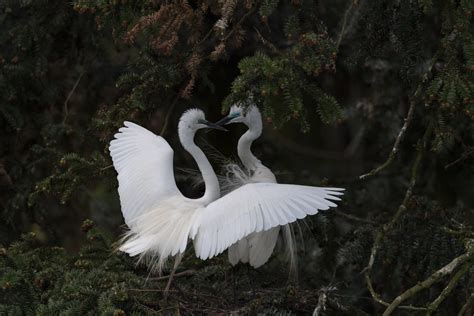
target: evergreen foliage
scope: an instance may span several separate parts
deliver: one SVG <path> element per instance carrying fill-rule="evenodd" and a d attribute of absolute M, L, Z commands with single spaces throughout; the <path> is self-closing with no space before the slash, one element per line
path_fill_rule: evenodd
<path fill-rule="evenodd" d="M 73 0 L 4 1 L 0 2 L 0 296 L 0 315 L 135 315 L 167 313 L 246 313 L 277 315 L 309 314 L 322 315 L 412 314 L 471 315 L 474 310 L 474 163 L 474 1 L 430 0 L 407 1 L 347 0 L 177 1 Z M 278 177 L 281 182 L 342 186 L 347 188 L 340 210 L 319 214 L 295 226 L 298 241 L 299 281 L 290 280 L 283 255 L 277 255 L 261 269 L 252 270 L 243 265 L 231 268 L 225 254 L 206 262 L 195 259 L 192 248 L 186 253 L 167 301 L 162 293 L 166 280 L 150 274 L 146 267 L 115 251 L 114 243 L 123 231 L 114 173 L 106 146 L 124 120 L 134 121 L 167 138 L 173 147 L 177 166 L 190 166 L 189 158 L 178 145 L 175 130 L 180 113 L 191 106 L 202 107 L 212 121 L 234 103 L 256 103 L 263 112 L 265 124 L 263 140 L 253 146 L 266 166 L 283 171 Z M 210 133 L 211 142 L 229 156 L 235 142 Z M 178 183 L 186 194 L 199 194 L 191 185 Z"/>

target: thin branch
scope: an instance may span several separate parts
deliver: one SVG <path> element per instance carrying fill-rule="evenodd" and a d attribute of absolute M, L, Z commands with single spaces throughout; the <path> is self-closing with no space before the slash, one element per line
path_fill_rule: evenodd
<path fill-rule="evenodd" d="M 185 276 L 191 276 L 195 274 L 196 274 L 196 270 L 194 270 L 190 269 L 192 270 L 187 270 L 182 272 L 176 273 L 173 275 L 173 279 L 174 278 Z M 163 276 L 159 277 L 153 278 L 148 278 L 148 280 L 156 281 L 167 280 L 171 277 L 169 276 Z"/>
<path fill-rule="evenodd" d="M 100 171 L 104 171 L 113 167 L 113 164 L 111 164 L 107 166 L 100 169 Z"/>
<path fill-rule="evenodd" d="M 269 48 L 272 52 L 278 54 L 279 52 L 279 51 L 271 42 L 266 39 L 265 38 L 255 26 L 254 29 L 257 35 L 262 43 L 263 44 Z"/>
<path fill-rule="evenodd" d="M 336 210 L 334 211 L 335 214 L 345 218 L 351 220 L 368 224 L 374 225 L 378 225 L 378 223 L 377 222 L 362 218 L 349 214 Z"/>
<path fill-rule="evenodd" d="M 446 227 L 441 227 L 441 230 L 449 234 L 466 238 L 474 238 L 474 232 L 466 229 L 456 230 Z"/>
<path fill-rule="evenodd" d="M 336 48 L 339 49 L 341 43 L 344 36 L 346 32 L 346 30 L 348 19 L 353 7 L 358 4 L 358 0 L 350 0 L 350 4 L 346 11 L 345 12 L 341 29 L 339 33 L 337 42 L 336 43 Z"/>
<path fill-rule="evenodd" d="M 412 120 L 415 106 L 418 98 L 421 92 L 423 84 L 428 80 L 428 74 L 430 74 L 441 50 L 438 50 L 432 58 L 429 66 L 423 75 L 421 80 L 416 89 L 411 99 L 409 109 L 403 125 L 397 136 L 397 137 L 387 160 L 381 165 L 378 167 L 373 169 L 369 172 L 360 176 L 359 179 L 364 179 L 370 176 L 372 176 L 378 173 L 390 165 L 394 161 L 395 157 L 399 150 L 399 146 Z"/>
<path fill-rule="evenodd" d="M 239 25 L 253 13 L 255 12 L 256 8 L 256 6 L 253 6 L 248 12 L 244 14 L 241 18 L 234 26 L 230 32 L 224 37 L 223 42 L 225 42 L 234 32 L 237 28 L 238 24 Z"/>
<path fill-rule="evenodd" d="M 175 98 L 170 106 L 166 115 L 164 123 L 162 128 L 160 132 L 160 136 L 163 136 L 165 133 L 169 124 L 169 121 L 172 113 L 177 102 L 180 97 L 179 93 Z"/>
<path fill-rule="evenodd" d="M 459 163 L 463 161 L 473 154 L 474 154 L 474 148 L 471 148 L 471 149 L 463 153 L 459 158 L 452 162 L 446 165 L 445 165 L 444 169 L 446 170 Z"/>
<path fill-rule="evenodd" d="M 363 271 L 368 288 L 374 300 L 383 305 L 388 306 L 389 304 L 381 299 L 380 295 L 376 293 L 373 287 L 370 275 L 372 271 L 376 256 L 379 249 L 381 248 L 382 242 L 385 236 L 396 224 L 402 215 L 407 209 L 407 205 L 412 196 L 413 190 L 415 186 L 420 168 L 432 129 L 431 123 L 426 130 L 424 135 L 418 145 L 417 154 L 412 169 L 409 185 L 407 189 L 402 203 L 397 210 L 390 222 L 383 225 L 377 232 L 371 251 L 368 264 L 366 268 Z M 419 309 L 412 306 L 407 306 L 402 308 L 421 310 Z"/>
<path fill-rule="evenodd" d="M 438 309 L 439 305 L 443 302 L 456 286 L 457 284 L 464 275 L 469 272 L 474 263 L 473 261 L 469 261 L 464 263 L 464 264 L 460 269 L 452 278 L 449 282 L 447 286 L 445 287 L 441 293 L 433 302 L 429 304 L 427 308 L 428 308 L 427 316 L 431 315 L 432 314 Z"/>
<path fill-rule="evenodd" d="M 212 26 L 209 30 L 201 40 L 192 47 L 194 48 L 190 50 L 190 52 L 194 51 L 194 49 L 204 43 L 209 37 L 213 32 L 213 28 Z"/>
<path fill-rule="evenodd" d="M 158 289 L 140 289 L 134 288 L 130 288 L 126 290 L 129 290 L 127 291 L 142 292 L 163 292 L 166 290 Z M 169 290 L 169 292 L 178 292 L 180 291 L 174 290 Z"/>
<path fill-rule="evenodd" d="M 74 93 L 79 83 L 85 72 L 86 71 L 82 71 L 79 76 L 69 93 L 65 101 L 63 106 L 64 116 L 62 122 L 63 126 L 66 122 L 68 117 L 69 112 L 68 111 L 68 104 L 70 99 Z"/>
<path fill-rule="evenodd" d="M 364 179 L 370 176 L 372 176 L 378 173 L 382 170 L 389 166 L 393 161 L 399 149 L 399 146 L 403 137 L 404 136 L 409 125 L 413 117 L 414 108 L 416 103 L 415 100 L 411 100 L 409 109 L 408 113 L 405 119 L 402 127 L 398 134 L 392 149 L 387 160 L 383 164 L 376 168 L 371 170 L 369 173 L 361 175 L 358 179 Z"/>
<path fill-rule="evenodd" d="M 417 284 L 404 292 L 394 299 L 392 303 L 388 307 L 383 314 L 383 316 L 390 316 L 400 303 L 411 297 L 420 291 L 426 289 L 430 287 L 435 283 L 439 281 L 444 277 L 451 274 L 456 268 L 465 263 L 469 261 L 474 255 L 474 251 L 468 249 L 466 253 L 454 259 L 448 264 L 432 274 L 432 275 L 422 282 Z M 469 266 L 473 264 L 470 262 Z M 431 311 L 427 312 L 430 313 Z"/>
<path fill-rule="evenodd" d="M 468 316 L 467 312 L 470 307 L 474 304 L 474 291 L 468 298 L 466 301 L 467 302 L 463 305 L 458 314 L 458 316 Z"/>

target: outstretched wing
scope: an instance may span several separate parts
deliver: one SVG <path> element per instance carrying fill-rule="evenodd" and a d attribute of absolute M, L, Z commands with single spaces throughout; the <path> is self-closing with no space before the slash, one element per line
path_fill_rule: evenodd
<path fill-rule="evenodd" d="M 158 204 L 160 200 L 181 194 L 176 185 L 173 169 L 173 150 L 166 141 L 161 137 L 140 126 L 130 122 L 124 122 L 125 127 L 119 128 L 119 133 L 115 134 L 115 139 L 111 141 L 109 149 L 113 162 L 115 168 L 118 173 L 119 191 L 122 212 L 126 223 L 131 229 L 136 219 L 142 214 L 153 209 Z"/>
<path fill-rule="evenodd" d="M 344 189 L 270 183 L 253 183 L 244 185 L 210 204 L 199 212 L 198 216 L 191 232 L 191 236 L 194 240 L 196 255 L 202 259 L 210 258 L 220 253 L 233 244 L 247 235 L 281 225 L 287 224 L 303 218 L 307 215 L 314 215 L 320 210 L 326 210 L 337 205 L 331 201 L 339 201 Z"/>

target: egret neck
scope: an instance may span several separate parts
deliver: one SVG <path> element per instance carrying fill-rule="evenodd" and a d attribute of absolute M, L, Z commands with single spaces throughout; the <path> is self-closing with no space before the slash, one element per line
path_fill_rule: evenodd
<path fill-rule="evenodd" d="M 196 162 L 201 173 L 205 184 L 205 192 L 203 196 L 196 200 L 206 205 L 207 205 L 220 197 L 220 189 L 217 177 L 210 163 L 204 153 L 194 142 L 194 138 L 196 131 L 191 129 L 185 128 L 179 128 L 179 137 L 182 145 L 187 152 L 189 152 Z"/>
<path fill-rule="evenodd" d="M 237 149 L 238 155 L 244 166 L 249 170 L 255 170 L 262 165 L 259 159 L 255 157 L 251 151 L 251 146 L 254 140 L 260 137 L 262 130 L 262 122 L 260 117 L 254 118 L 250 124 L 246 124 L 249 129 L 239 138 Z"/>

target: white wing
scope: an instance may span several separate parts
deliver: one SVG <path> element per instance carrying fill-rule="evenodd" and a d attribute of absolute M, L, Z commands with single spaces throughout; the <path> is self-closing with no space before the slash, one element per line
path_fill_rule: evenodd
<path fill-rule="evenodd" d="M 113 162 L 115 168 L 118 173 L 119 188 L 118 188 L 123 216 L 127 225 L 132 228 L 136 219 L 144 213 L 156 207 L 160 200 L 181 194 L 176 185 L 173 169 L 173 150 L 165 140 L 144 128 L 131 122 L 124 122 L 125 127 L 119 128 L 119 133 L 115 134 L 115 139 L 111 141 L 109 149 Z"/>
<path fill-rule="evenodd" d="M 314 215 L 320 210 L 326 210 L 337 205 L 330 200 L 338 201 L 344 189 L 270 183 L 252 183 L 243 186 L 215 201 L 200 211 L 190 235 L 194 240 L 196 255 L 202 259 L 210 258 L 220 253 L 233 244 L 247 235 L 281 225 L 287 224 L 303 218 L 307 215 Z"/>

